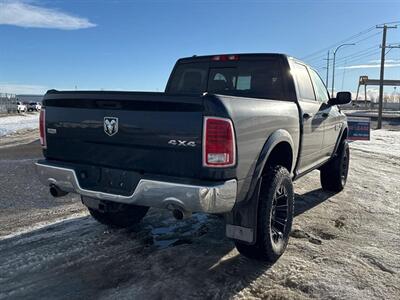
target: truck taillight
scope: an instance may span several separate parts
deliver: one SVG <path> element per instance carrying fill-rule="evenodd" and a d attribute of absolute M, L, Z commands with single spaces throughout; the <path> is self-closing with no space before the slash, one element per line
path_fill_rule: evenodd
<path fill-rule="evenodd" d="M 236 161 L 236 150 L 234 129 L 231 120 L 223 118 L 209 117 L 204 117 L 203 144 L 203 165 L 207 167 L 227 167 L 235 165 Z"/>
<path fill-rule="evenodd" d="M 239 56 L 237 55 L 215 55 L 217 56 L 212 56 L 212 61 L 219 61 L 223 62 L 228 61 L 237 61 L 239 60 Z"/>
<path fill-rule="evenodd" d="M 45 119 L 45 109 L 43 109 L 40 111 L 39 122 L 40 140 L 40 142 L 43 148 L 46 148 L 46 144 Z"/>

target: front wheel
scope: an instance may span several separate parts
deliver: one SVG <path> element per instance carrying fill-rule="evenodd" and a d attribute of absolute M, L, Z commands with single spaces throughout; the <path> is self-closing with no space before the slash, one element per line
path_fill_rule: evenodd
<path fill-rule="evenodd" d="M 337 152 L 332 160 L 331 160 L 325 165 L 320 169 L 320 179 L 323 190 L 329 191 L 338 192 L 342 191 L 347 181 L 348 172 L 349 168 L 350 154 L 349 146 L 347 140 L 344 140 L 339 146 Z"/>
<path fill-rule="evenodd" d="M 281 166 L 277 166 L 274 168 L 269 169 L 262 179 L 261 188 L 259 198 L 259 202 L 256 243 L 252 245 L 245 244 L 239 241 L 235 241 L 236 248 L 242 254 L 248 257 L 274 262 L 283 254 L 287 246 L 292 225 L 294 206 L 294 194 L 292 181 L 289 173 L 287 169 Z"/>

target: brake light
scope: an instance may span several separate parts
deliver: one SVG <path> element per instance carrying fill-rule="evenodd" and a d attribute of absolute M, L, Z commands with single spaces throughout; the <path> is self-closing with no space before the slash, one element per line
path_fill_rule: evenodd
<path fill-rule="evenodd" d="M 212 61 L 238 61 L 239 59 L 239 55 L 217 55 L 212 57 Z"/>
<path fill-rule="evenodd" d="M 236 154 L 235 136 L 232 122 L 229 119 L 212 117 L 204 117 L 203 144 L 203 165 L 207 167 L 227 167 L 235 165 L 236 161 Z"/>
<path fill-rule="evenodd" d="M 45 109 L 43 109 L 40 111 L 39 122 L 40 140 L 40 142 L 43 148 L 46 148 L 46 140 L 45 123 Z"/>

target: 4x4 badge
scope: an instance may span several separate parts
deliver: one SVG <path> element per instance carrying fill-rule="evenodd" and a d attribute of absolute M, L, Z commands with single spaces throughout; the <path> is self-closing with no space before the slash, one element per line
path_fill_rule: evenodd
<path fill-rule="evenodd" d="M 104 130 L 106 134 L 110 136 L 115 135 L 118 131 L 118 118 L 114 117 L 104 117 Z"/>

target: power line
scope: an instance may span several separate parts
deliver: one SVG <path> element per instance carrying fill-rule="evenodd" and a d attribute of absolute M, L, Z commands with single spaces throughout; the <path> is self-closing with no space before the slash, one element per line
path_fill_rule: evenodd
<path fill-rule="evenodd" d="M 339 43 L 343 43 L 335 49 L 341 46 L 351 44 L 349 43 L 345 43 L 354 40 L 354 43 L 351 43 L 352 45 L 356 44 L 360 44 L 377 36 L 380 35 L 380 31 L 369 35 L 367 34 L 377 28 L 388 28 L 387 24 L 395 24 L 400 23 L 400 21 L 396 21 L 394 22 L 386 23 L 383 27 L 377 26 L 373 26 L 362 31 L 330 46 L 310 54 L 302 58 L 315 68 L 313 69 L 321 70 L 329 68 L 330 64 L 329 55 L 327 59 L 324 59 L 325 55 L 321 52 L 328 51 L 333 47 L 337 46 Z M 351 64 L 364 60 L 369 57 L 374 56 L 380 52 L 378 47 L 375 45 L 360 50 L 338 59 L 339 66 L 344 66 L 343 71 L 338 74 L 343 75 L 342 80 L 342 85 L 343 85 L 346 72 L 351 73 L 355 71 L 359 72 L 359 68 L 349 69 L 345 67 L 350 63 Z M 326 66 L 321 64 L 322 59 L 326 60 Z M 334 81 L 334 75 L 332 75 L 332 86 Z M 335 59 L 333 65 L 333 69 L 335 66 Z M 381 64 L 381 74 L 383 67 Z M 396 48 L 400 48 L 400 46 L 396 46 Z M 386 46 L 387 49 L 391 47 Z M 390 27 L 396 27 L 395 25 Z M 390 52 L 390 49 L 386 54 Z M 328 81 L 328 75 L 326 81 Z M 332 92 L 333 94 L 333 87 Z"/>
<path fill-rule="evenodd" d="M 362 60 L 368 57 L 370 57 L 374 55 L 378 55 L 381 51 L 382 50 L 379 50 L 374 53 L 371 54 L 366 57 L 356 59 L 350 62 L 353 64 L 359 61 L 358 64 L 364 64 L 361 61 Z M 357 71 L 355 70 L 359 70 L 362 68 L 346 68 L 346 70 Z M 339 68 L 343 67 L 347 67 L 345 66 L 348 65 L 349 62 L 347 62 L 338 66 Z M 342 74 L 343 71 L 339 71 L 338 74 L 338 75 Z M 368 64 L 366 61 L 365 64 Z M 344 70 L 344 69 L 345 68 L 341 69 Z M 346 71 L 349 72 L 351 71 Z M 371 66 L 373 66 L 372 64 Z"/>
<path fill-rule="evenodd" d="M 375 52 L 379 51 L 379 46 L 376 46 L 375 49 L 368 49 L 367 51 L 359 52 L 361 53 L 356 53 L 353 55 L 351 55 L 338 59 L 339 64 L 345 61 L 349 62 L 350 61 L 357 60 L 360 58 L 362 58 L 370 55 L 375 53 Z"/>
<path fill-rule="evenodd" d="M 349 37 L 345 39 L 335 43 L 331 45 L 320 50 L 310 54 L 302 58 L 302 60 L 306 60 L 306 59 L 314 56 L 317 55 L 322 52 L 325 52 L 336 46 L 341 43 L 347 42 L 358 37 L 368 33 L 375 29 L 375 26 L 372 26 L 360 32 Z"/>
<path fill-rule="evenodd" d="M 351 73 L 356 72 L 360 72 L 360 69 L 362 68 L 354 68 L 348 69 L 350 68 L 348 68 L 340 70 L 337 74 L 337 76 L 346 76 L 350 74 Z M 375 55 L 377 54 L 381 51 L 377 51 L 377 52 L 373 54 Z M 370 56 L 372 56 L 371 54 Z M 363 59 L 365 59 L 364 57 Z M 359 58 L 358 60 L 360 60 Z"/>
<path fill-rule="evenodd" d="M 338 76 L 342 76 L 342 84 L 344 81 L 344 77 L 349 74 L 355 72 L 360 72 L 360 68 L 348 68 L 346 67 L 350 64 L 349 63 L 353 64 L 357 62 L 358 61 L 360 61 L 359 65 L 360 64 L 362 64 L 361 61 L 367 58 L 368 57 L 375 56 L 379 54 L 380 50 L 375 50 L 375 48 L 373 53 L 364 53 L 364 56 L 362 57 L 353 58 L 353 59 L 345 61 L 343 64 L 338 65 L 339 68 L 343 68 L 335 75 Z M 318 70 L 326 69 L 326 67 L 321 66 L 317 68 L 314 69 L 320 69 Z"/>
<path fill-rule="evenodd" d="M 378 35 L 381 33 L 379 32 L 378 32 L 361 39 L 360 39 L 354 42 L 355 44 L 359 44 Z M 316 57 L 310 59 L 306 59 L 305 61 L 310 64 L 314 64 L 311 62 L 318 60 L 323 60 L 325 56 L 325 54 L 323 54 Z M 343 57 L 339 59 L 343 59 Z M 350 56 L 345 56 L 348 57 Z M 355 53 L 357 53 L 356 51 Z"/>
<path fill-rule="evenodd" d="M 379 44 L 377 44 L 372 46 L 371 46 L 367 48 L 363 49 L 353 52 L 350 54 L 346 56 L 344 56 L 336 60 L 338 61 L 349 58 L 360 55 L 364 53 L 371 52 L 369 51 L 379 49 Z"/>
<path fill-rule="evenodd" d="M 360 40 L 355 41 L 354 43 L 359 44 L 364 41 L 369 39 L 375 36 L 380 35 L 380 32 L 376 32 L 378 33 L 375 33 L 364 38 Z"/>
<path fill-rule="evenodd" d="M 301 58 L 303 60 L 313 61 L 316 58 L 312 58 L 320 53 L 325 52 L 336 46 L 341 43 L 347 42 L 357 38 L 370 32 L 375 29 L 376 29 L 376 26 L 372 26 L 362 31 L 360 31 L 360 32 L 342 40 L 320 50 L 314 52 Z M 356 41 L 356 43 L 359 43 L 372 37 L 379 34 L 380 33 L 378 33 L 369 36 L 360 40 Z M 400 21 L 393 21 L 391 22 L 384 23 L 377 25 L 377 26 L 387 24 L 400 24 Z"/>
<path fill-rule="evenodd" d="M 323 54 L 321 55 L 311 59 L 305 60 L 309 63 L 316 60 L 321 59 L 323 59 L 326 55 L 327 54 Z"/>
<path fill-rule="evenodd" d="M 376 45 L 353 53 L 344 57 L 337 59 L 337 60 L 339 63 L 339 65 L 344 61 L 350 62 L 359 60 L 373 55 L 380 52 L 379 47 L 379 45 Z M 317 66 L 312 65 L 314 64 L 310 64 L 316 69 L 322 69 L 327 66 L 320 64 Z"/>
<path fill-rule="evenodd" d="M 373 51 L 359 55 L 355 57 L 346 59 L 346 60 L 343 60 L 339 63 L 343 63 L 345 61 L 348 63 L 351 62 L 351 63 L 357 61 L 362 60 L 368 57 L 370 57 L 379 53 L 380 53 L 380 50 L 378 49 L 374 49 Z"/>

